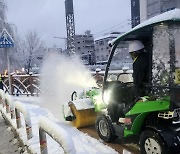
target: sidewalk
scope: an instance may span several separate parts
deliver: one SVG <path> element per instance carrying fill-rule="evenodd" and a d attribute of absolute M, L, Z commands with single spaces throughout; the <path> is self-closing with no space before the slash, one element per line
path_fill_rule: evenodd
<path fill-rule="evenodd" d="M 18 143 L 17 139 L 15 139 L 13 134 L 10 128 L 10 127 L 7 126 L 0 112 L 0 154 L 18 154 L 20 153 L 18 149 Z"/>

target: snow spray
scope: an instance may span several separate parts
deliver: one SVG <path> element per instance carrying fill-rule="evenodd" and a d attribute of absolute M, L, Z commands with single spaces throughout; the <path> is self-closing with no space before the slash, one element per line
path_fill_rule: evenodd
<path fill-rule="evenodd" d="M 49 110 L 53 115 L 61 120 L 64 120 L 62 109 L 62 105 L 69 102 L 71 98 L 71 94 L 76 90 L 79 90 L 84 88 L 96 86 L 96 83 L 90 72 L 80 60 L 77 56 L 70 57 L 66 57 L 62 55 L 54 54 L 50 54 L 45 60 L 42 66 L 41 73 L 42 74 L 41 81 L 41 85 L 43 106 Z"/>

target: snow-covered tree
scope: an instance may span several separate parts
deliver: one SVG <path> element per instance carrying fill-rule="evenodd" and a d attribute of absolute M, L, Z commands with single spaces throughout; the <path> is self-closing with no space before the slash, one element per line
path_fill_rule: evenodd
<path fill-rule="evenodd" d="M 18 33 L 17 35 L 17 30 L 16 25 L 15 25 L 12 23 L 8 23 L 6 20 L 6 12 L 7 8 L 6 4 L 4 0 L 0 0 L 0 34 L 4 28 L 5 29 L 6 29 L 13 38 L 15 42 L 15 46 L 12 48 L 8 49 L 10 62 L 10 69 L 11 73 L 14 69 L 18 69 L 19 68 L 21 63 L 20 62 L 18 59 L 19 57 L 18 58 L 18 53 L 16 52 L 18 52 L 17 48 L 19 41 L 17 40 L 18 36 L 17 38 Z M 6 54 L 7 54 L 4 48 L 0 48 L 0 71 L 1 73 L 5 70 L 7 69 L 7 58 Z"/>
<path fill-rule="evenodd" d="M 1 21 L 5 21 L 6 14 L 5 16 L 6 9 L 6 5 L 4 1 L 5 0 L 0 0 L 0 21 L 1 19 L 0 23 Z"/>
<path fill-rule="evenodd" d="M 12 72 L 16 69 L 20 69 L 24 66 L 29 74 L 30 69 L 35 66 L 38 66 L 42 60 L 43 53 L 45 48 L 43 46 L 44 43 L 43 42 L 35 31 L 30 31 L 26 34 L 25 39 L 24 39 L 18 35 L 16 25 L 15 25 L 12 23 L 8 23 L 6 20 L 6 8 L 7 8 L 6 4 L 4 0 L 0 0 L 0 34 L 4 28 L 5 29 L 6 29 L 13 38 L 14 40 L 14 47 L 9 49 L 8 48 L 10 63 L 10 71 Z M 7 58 L 6 54 L 7 54 L 4 48 L 0 48 L 0 73 L 7 69 Z"/>
<path fill-rule="evenodd" d="M 44 46 L 44 42 L 40 37 L 36 31 L 30 31 L 26 34 L 24 42 L 24 52 L 25 68 L 26 68 L 28 75 L 30 71 L 33 67 L 35 67 L 39 66 L 39 61 L 42 61 L 44 53 L 45 48 Z"/>

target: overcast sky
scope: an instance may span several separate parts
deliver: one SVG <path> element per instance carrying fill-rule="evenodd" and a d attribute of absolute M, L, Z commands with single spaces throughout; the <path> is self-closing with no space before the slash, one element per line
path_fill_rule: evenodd
<path fill-rule="evenodd" d="M 53 38 L 55 36 L 66 37 L 65 11 L 65 7 L 64 2 L 66 0 L 6 0 L 8 8 L 6 14 L 8 22 L 14 23 L 17 27 L 18 33 L 22 35 L 26 34 L 29 30 L 36 30 L 41 38 L 45 40 L 48 46 L 53 46 L 54 44 L 60 47 L 64 48 L 64 40 L 57 39 Z M 103 35 L 105 33 L 112 31 L 125 31 L 130 28 L 127 24 L 131 14 L 130 7 L 130 0 L 74 0 L 75 31 L 76 31 L 76 34 L 83 34 L 87 30 L 91 30 L 92 34 L 96 37 Z"/>

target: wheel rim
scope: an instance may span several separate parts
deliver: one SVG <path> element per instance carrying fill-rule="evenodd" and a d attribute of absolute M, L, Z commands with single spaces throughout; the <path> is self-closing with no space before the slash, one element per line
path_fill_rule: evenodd
<path fill-rule="evenodd" d="M 99 123 L 99 129 L 100 133 L 104 136 L 107 136 L 108 134 L 108 129 L 107 124 L 104 120 L 100 120 Z"/>
<path fill-rule="evenodd" d="M 151 138 L 147 138 L 145 141 L 145 145 L 143 146 L 145 146 L 145 150 L 147 154 L 161 154 L 162 153 L 161 148 L 161 147 L 157 141 L 155 139 Z"/>

